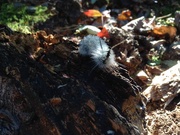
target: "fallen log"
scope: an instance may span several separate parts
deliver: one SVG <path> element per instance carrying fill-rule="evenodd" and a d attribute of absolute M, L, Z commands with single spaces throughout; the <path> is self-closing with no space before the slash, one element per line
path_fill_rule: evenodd
<path fill-rule="evenodd" d="M 18 46 L 9 40 L 2 40 L 0 43 L 0 85 L 1 83 L 0 92 L 0 124 L 1 135 L 15 135 L 19 134 L 34 135 L 81 135 L 89 134 L 98 135 L 102 134 L 111 135 L 139 135 L 144 132 L 144 114 L 145 106 L 140 94 L 141 89 L 128 74 L 127 70 L 120 66 L 112 71 L 104 71 L 97 68 L 92 71 L 93 65 L 88 58 L 83 58 L 76 53 L 71 53 L 78 47 L 71 43 L 61 43 L 56 45 L 48 52 L 43 56 L 43 63 L 30 57 L 29 52 L 25 51 L 19 51 Z"/>

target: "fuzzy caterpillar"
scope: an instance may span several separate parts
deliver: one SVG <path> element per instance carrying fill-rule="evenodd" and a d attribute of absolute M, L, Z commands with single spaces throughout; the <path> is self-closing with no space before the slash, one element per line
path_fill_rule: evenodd
<path fill-rule="evenodd" d="M 90 56 L 91 58 L 94 62 L 99 68 L 104 68 L 102 69 L 116 67 L 118 65 L 116 61 L 115 60 L 115 55 L 113 51 L 106 43 L 104 43 L 106 42 L 97 36 L 89 35 L 83 38 L 79 44 L 79 54 L 81 54 L 83 56 Z"/>

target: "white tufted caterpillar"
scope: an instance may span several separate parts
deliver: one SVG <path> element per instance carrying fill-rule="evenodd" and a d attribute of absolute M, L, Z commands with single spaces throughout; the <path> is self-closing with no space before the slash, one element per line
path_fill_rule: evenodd
<path fill-rule="evenodd" d="M 96 64 L 95 67 L 98 66 L 100 68 L 105 69 L 114 67 L 118 66 L 117 62 L 115 60 L 115 56 L 114 51 L 105 43 L 106 42 L 97 36 L 89 35 L 83 38 L 79 44 L 79 54 L 81 54 L 83 56 L 90 56 L 95 63 Z"/>

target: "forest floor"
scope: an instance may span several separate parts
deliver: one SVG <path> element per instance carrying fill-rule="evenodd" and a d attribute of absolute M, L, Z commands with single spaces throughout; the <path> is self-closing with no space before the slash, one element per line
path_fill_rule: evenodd
<path fill-rule="evenodd" d="M 12 42 L 19 52 L 28 52 L 30 58 L 41 63 L 53 74 L 60 72 L 62 67 L 57 62 L 56 57 L 54 58 L 47 59 L 49 54 L 53 53 L 57 54 L 64 54 L 60 56 L 66 58 L 69 50 L 62 49 L 58 49 L 57 44 L 63 44 L 68 45 L 73 44 L 75 45 L 69 48 L 73 48 L 74 52 L 78 52 L 79 44 L 87 35 L 94 35 L 101 38 L 112 48 L 114 48 L 115 57 L 116 61 L 127 69 L 130 75 L 142 89 L 141 94 L 146 98 L 145 119 L 146 135 L 180 135 L 180 86 L 180 67 L 178 63 L 180 59 L 180 3 L 176 0 L 161 0 L 153 1 L 140 0 L 126 1 L 120 0 L 108 1 L 98 0 L 93 1 L 83 0 L 80 2 L 69 0 L 65 3 L 60 0 L 55 3 L 54 1 L 47 2 L 30 0 L 25 2 L 12 2 L 13 4 L 1 2 L 0 15 L 0 31 L 1 33 L 0 42 L 8 41 Z M 113 33 L 114 28 L 125 31 L 125 35 L 118 35 Z M 56 52 L 51 52 L 55 47 L 57 48 Z M 167 74 L 167 71 L 171 69 L 174 70 Z M 176 65 L 176 69 L 172 67 Z M 156 77 L 159 77 L 157 82 Z M 15 14 L 14 12 L 18 10 Z"/>

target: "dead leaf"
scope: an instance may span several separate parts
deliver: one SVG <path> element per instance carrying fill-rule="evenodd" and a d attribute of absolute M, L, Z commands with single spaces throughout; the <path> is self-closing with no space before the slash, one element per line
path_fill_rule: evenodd
<path fill-rule="evenodd" d="M 95 35 L 101 31 L 100 29 L 95 26 L 90 25 L 86 25 L 76 30 L 75 34 L 82 33 L 84 31 L 85 31 L 89 34 Z"/>
<path fill-rule="evenodd" d="M 44 52 L 45 54 L 45 49 L 41 48 L 43 47 L 38 47 L 34 53 L 32 54 L 32 58 L 35 59 L 39 58 Z"/>
<path fill-rule="evenodd" d="M 110 38 L 110 36 L 108 30 L 105 28 L 104 28 L 100 31 L 102 32 L 97 33 L 97 37 L 98 35 L 100 38 L 107 37 L 105 38 Z"/>
<path fill-rule="evenodd" d="M 161 66 L 152 66 L 146 65 L 145 68 L 146 73 L 150 76 L 157 75 L 161 74 L 164 70 L 159 67 Z"/>
<path fill-rule="evenodd" d="M 59 42 L 58 39 L 54 38 L 56 37 L 51 34 L 47 35 L 49 36 L 44 36 L 44 40 L 48 43 L 50 44 L 48 45 L 51 45 Z"/>
<path fill-rule="evenodd" d="M 50 101 L 51 105 L 54 106 L 59 106 L 62 101 L 62 99 L 58 97 L 53 97 L 55 98 L 51 98 Z"/>
<path fill-rule="evenodd" d="M 162 38 L 166 38 L 168 35 L 168 38 L 173 39 L 175 38 L 177 30 L 175 27 L 171 26 L 155 26 L 152 31 L 152 35 L 158 36 L 158 37 Z"/>
<path fill-rule="evenodd" d="M 102 13 L 97 10 L 91 9 L 86 11 L 85 10 L 84 14 L 89 17 L 101 17 L 102 15 Z"/>
<path fill-rule="evenodd" d="M 36 39 L 39 38 L 46 36 L 47 36 L 47 33 L 45 31 L 41 30 L 42 31 L 37 31 L 35 35 L 34 35 Z"/>
<path fill-rule="evenodd" d="M 131 20 L 132 19 L 131 12 L 130 10 L 125 10 L 123 11 L 121 12 L 123 13 L 118 14 L 118 20 Z"/>

